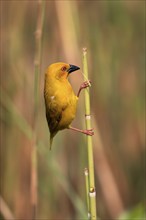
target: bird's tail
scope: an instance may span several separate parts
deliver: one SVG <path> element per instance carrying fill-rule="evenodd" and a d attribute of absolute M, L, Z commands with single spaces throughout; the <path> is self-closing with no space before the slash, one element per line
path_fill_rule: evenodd
<path fill-rule="evenodd" d="M 50 150 L 51 150 L 53 142 L 53 139 L 54 135 L 50 134 Z"/>
<path fill-rule="evenodd" d="M 57 132 L 53 133 L 50 133 L 50 150 L 51 150 L 53 142 L 53 139 Z"/>

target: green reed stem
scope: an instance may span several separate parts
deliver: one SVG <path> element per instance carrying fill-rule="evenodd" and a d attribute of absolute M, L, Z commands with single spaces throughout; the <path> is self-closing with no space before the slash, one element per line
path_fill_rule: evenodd
<path fill-rule="evenodd" d="M 89 201 L 89 207 L 90 213 L 89 211 L 90 218 L 91 220 L 95 220 L 97 219 L 96 214 L 96 192 L 95 188 L 94 171 L 94 163 L 93 154 L 92 137 L 88 135 L 87 136 L 87 143 L 88 157 L 88 161 L 89 179 L 89 187 L 88 191 Z M 89 89 L 88 87 L 85 91 L 85 110 L 86 128 L 87 130 L 91 129 L 91 123 L 90 106 L 90 100 Z M 87 49 L 85 48 L 83 48 L 83 66 L 84 80 L 87 80 L 88 78 L 88 73 L 87 56 Z M 87 205 L 88 203 L 88 198 L 87 200 Z"/>
<path fill-rule="evenodd" d="M 89 199 L 89 173 L 87 168 L 84 169 L 85 179 L 86 191 L 86 195 L 87 205 L 88 215 L 90 212 Z"/>
<path fill-rule="evenodd" d="M 37 185 L 38 180 L 37 179 L 37 151 L 36 147 L 37 143 L 37 120 L 38 116 L 39 98 L 39 89 L 40 75 L 41 61 L 42 41 L 42 36 L 44 19 L 45 9 L 45 1 L 39 0 L 38 1 L 38 14 L 36 27 L 35 36 L 35 45 L 36 47 L 34 65 L 34 105 L 33 118 L 33 122 L 32 120 L 34 134 L 32 140 L 32 145 L 31 143 L 32 148 L 31 159 L 31 194 L 32 214 L 32 219 L 35 220 L 37 217 L 37 206 L 38 200 Z"/>

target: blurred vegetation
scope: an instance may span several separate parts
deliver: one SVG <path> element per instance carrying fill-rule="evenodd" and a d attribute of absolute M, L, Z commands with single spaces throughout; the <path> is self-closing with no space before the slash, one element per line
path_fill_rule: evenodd
<path fill-rule="evenodd" d="M 125 220 L 138 219 L 142 219 L 144 220 L 145 218 L 145 209 L 143 204 L 139 204 L 131 210 L 124 213 L 122 213 L 122 214 L 119 218 L 119 220 Z"/>
<path fill-rule="evenodd" d="M 139 203 L 146 203 L 145 178 L 146 165 L 145 160 L 145 1 L 63 1 L 46 1 L 42 53 L 42 61 L 40 81 L 40 99 L 38 112 L 37 127 L 38 183 L 38 204 L 37 219 L 86 219 L 86 207 L 84 173 L 84 169 L 87 165 L 87 152 L 84 136 L 67 130 L 61 132 L 55 137 L 53 149 L 49 152 L 49 133 L 45 116 L 43 92 L 44 74 L 46 68 L 50 63 L 61 61 L 77 65 L 82 67 L 82 47 L 88 47 L 88 66 L 92 83 L 91 94 L 91 104 L 95 134 L 93 138 L 94 146 L 95 172 L 97 196 L 97 208 L 98 216 L 102 219 L 116 219 L 128 210 L 132 210 Z M 1 93 L 0 99 L 1 107 L 0 115 L 1 123 L 1 152 L 0 156 L 1 166 L 1 195 L 12 212 L 16 219 L 30 219 L 31 215 L 30 194 L 31 145 L 33 133 L 32 123 L 34 104 L 34 70 L 35 48 L 35 34 L 38 11 L 37 1 L 1 1 L 1 79 L 0 83 Z M 73 123 L 77 128 L 85 127 L 84 118 L 84 98 L 82 94 L 78 106 L 77 116 Z M 83 75 L 79 72 L 71 75 L 70 80 L 76 93 L 83 80 Z M 128 214 L 120 219 L 140 219 L 145 215 L 141 205 L 133 214 Z"/>

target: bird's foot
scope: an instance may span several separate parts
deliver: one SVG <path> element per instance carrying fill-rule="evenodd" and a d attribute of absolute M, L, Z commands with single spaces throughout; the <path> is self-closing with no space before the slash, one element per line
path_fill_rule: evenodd
<path fill-rule="evenodd" d="M 94 134 L 93 127 L 92 129 L 84 130 L 83 131 L 84 134 L 91 136 L 95 135 Z"/>
<path fill-rule="evenodd" d="M 77 95 L 79 97 L 81 90 L 86 88 L 90 86 L 91 85 L 91 81 L 89 80 L 84 82 L 83 82 L 80 87 Z"/>
<path fill-rule="evenodd" d="M 85 130 L 80 130 L 82 129 L 75 128 L 71 126 L 68 127 L 68 128 L 75 131 L 80 132 L 87 135 L 92 136 L 94 135 L 93 128 Z"/>
<path fill-rule="evenodd" d="M 89 87 L 91 85 L 91 81 L 89 80 L 84 82 L 83 82 L 80 87 L 80 89 L 83 89 Z"/>

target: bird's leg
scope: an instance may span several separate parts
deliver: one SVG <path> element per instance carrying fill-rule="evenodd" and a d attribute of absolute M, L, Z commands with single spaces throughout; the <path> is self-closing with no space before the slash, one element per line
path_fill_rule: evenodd
<path fill-rule="evenodd" d="M 80 87 L 78 92 L 77 97 L 79 97 L 81 90 L 86 88 L 90 86 L 91 82 L 90 80 L 83 82 Z"/>
<path fill-rule="evenodd" d="M 84 133 L 82 134 L 90 135 L 90 136 L 94 135 L 93 129 L 86 130 L 82 130 L 77 128 L 75 128 L 71 126 L 69 126 L 69 129 L 79 132 Z"/>

